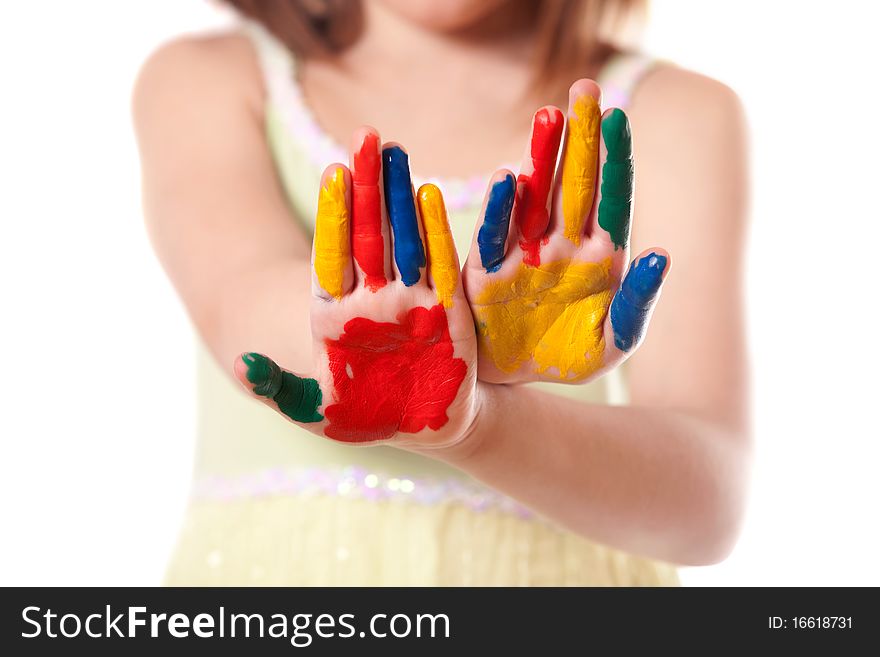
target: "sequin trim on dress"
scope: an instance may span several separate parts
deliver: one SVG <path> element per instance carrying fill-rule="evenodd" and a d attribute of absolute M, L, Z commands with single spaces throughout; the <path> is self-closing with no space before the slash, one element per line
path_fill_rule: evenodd
<path fill-rule="evenodd" d="M 436 480 L 383 475 L 360 467 L 353 466 L 339 469 L 311 468 L 292 470 L 278 468 L 240 475 L 221 475 L 203 476 L 196 483 L 193 495 L 196 500 L 229 501 L 274 496 L 294 496 L 327 495 L 374 501 L 398 501 L 429 505 L 444 503 L 456 503 L 464 505 L 476 512 L 492 509 L 514 514 L 523 518 L 534 518 L 534 512 L 505 495 L 471 482 L 453 479 Z"/>

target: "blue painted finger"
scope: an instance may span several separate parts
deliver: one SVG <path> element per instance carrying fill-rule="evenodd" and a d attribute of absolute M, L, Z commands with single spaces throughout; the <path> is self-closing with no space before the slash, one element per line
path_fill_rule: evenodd
<path fill-rule="evenodd" d="M 420 238 L 407 153 L 398 146 L 391 146 L 383 149 L 383 163 L 385 202 L 393 234 L 394 256 L 401 278 L 406 286 L 411 286 L 420 280 L 420 268 L 425 266 L 426 262 L 424 247 Z"/>
<path fill-rule="evenodd" d="M 611 304 L 610 313 L 615 345 L 620 350 L 628 353 L 640 340 L 643 335 L 652 309 L 663 281 L 663 275 L 668 263 L 668 257 L 653 252 L 630 264 L 629 270 Z"/>
<path fill-rule="evenodd" d="M 492 185 L 486 207 L 483 222 L 478 233 L 478 244 L 482 266 L 489 272 L 494 272 L 499 269 L 504 255 L 504 249 L 507 238 L 512 207 L 515 195 L 515 178 L 509 173 L 504 179 L 496 182 Z"/>

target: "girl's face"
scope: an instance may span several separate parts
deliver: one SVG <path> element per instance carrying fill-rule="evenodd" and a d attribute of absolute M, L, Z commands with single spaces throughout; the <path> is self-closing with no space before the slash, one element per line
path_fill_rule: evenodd
<path fill-rule="evenodd" d="M 440 3 L 436 0 L 378 0 L 388 9 L 408 20 L 427 28 L 439 31 L 457 31 L 473 26 L 503 6 L 509 4 L 516 4 L 511 0 L 444 0 Z"/>

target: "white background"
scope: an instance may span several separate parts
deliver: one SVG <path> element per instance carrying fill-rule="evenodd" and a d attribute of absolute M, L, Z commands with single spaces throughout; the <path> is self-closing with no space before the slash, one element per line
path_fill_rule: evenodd
<path fill-rule="evenodd" d="M 227 18 L 202 0 L 93 0 L 89 2 L 16 3 L 0 10 L 0 282 L 4 373 L 0 378 L 0 510 L 0 584 L 158 584 L 182 514 L 192 462 L 194 427 L 192 339 L 183 309 L 150 252 L 140 214 L 138 162 L 129 119 L 130 89 L 139 64 L 159 42 L 177 33 L 222 25 Z M 871 2 L 823 2 L 655 0 L 646 40 L 651 52 L 726 81 L 744 97 L 752 129 L 755 189 L 749 272 L 750 330 L 754 366 L 758 460 L 748 521 L 737 550 L 723 565 L 683 572 L 685 584 L 878 584 L 880 432 L 877 428 L 878 382 L 877 288 L 880 218 L 873 192 L 877 190 L 880 107 L 877 96 L 878 18 Z"/>

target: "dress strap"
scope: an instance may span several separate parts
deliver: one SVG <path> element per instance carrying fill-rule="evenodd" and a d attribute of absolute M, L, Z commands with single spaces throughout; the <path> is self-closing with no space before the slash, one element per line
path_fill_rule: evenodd
<path fill-rule="evenodd" d="M 313 166 L 320 170 L 330 162 L 348 162 L 348 151 L 324 131 L 304 99 L 297 77 L 297 63 L 295 55 L 278 39 L 259 23 L 245 19 L 241 24 L 243 33 L 250 38 L 257 56 L 265 86 L 267 107 L 276 114 L 287 134 L 298 143 L 303 145 Z"/>
<path fill-rule="evenodd" d="M 273 35 L 261 23 L 248 19 L 241 19 L 240 24 L 241 31 L 251 42 L 258 60 L 268 99 L 274 100 L 289 93 L 295 73 L 295 59 L 292 53 Z"/>
<path fill-rule="evenodd" d="M 625 109 L 629 107 L 633 93 L 643 78 L 657 67 L 667 64 L 663 61 L 641 53 L 625 52 L 613 55 L 603 67 L 598 77 L 597 81 L 601 86 L 603 94 L 603 108 L 615 107 Z"/>
<path fill-rule="evenodd" d="M 292 141 L 301 145 L 312 167 L 319 171 L 330 162 L 348 162 L 348 150 L 325 131 L 307 103 L 298 80 L 295 56 L 285 45 L 260 24 L 244 18 L 241 22 L 242 32 L 251 40 L 259 62 L 266 92 L 267 111 L 272 112 Z M 482 202 L 488 175 L 476 175 L 466 179 L 449 178 L 441 180 L 435 177 L 423 177 L 416 171 L 412 171 L 413 184 L 416 188 L 426 181 L 438 184 L 444 191 L 444 202 L 449 211 L 478 208 Z"/>

